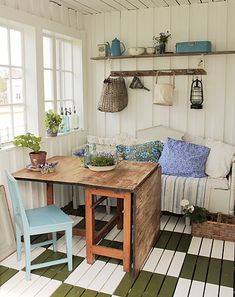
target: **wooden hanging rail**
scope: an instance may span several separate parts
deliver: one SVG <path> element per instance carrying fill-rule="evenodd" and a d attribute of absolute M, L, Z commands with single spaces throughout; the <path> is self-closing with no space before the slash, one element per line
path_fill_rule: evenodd
<path fill-rule="evenodd" d="M 158 71 L 159 71 L 159 76 L 172 76 L 174 72 L 176 76 L 177 75 L 205 75 L 208 73 L 203 69 L 166 69 L 162 70 L 145 70 L 125 71 L 111 71 L 110 74 L 112 76 L 124 76 L 122 77 L 131 76 L 155 76 Z"/>

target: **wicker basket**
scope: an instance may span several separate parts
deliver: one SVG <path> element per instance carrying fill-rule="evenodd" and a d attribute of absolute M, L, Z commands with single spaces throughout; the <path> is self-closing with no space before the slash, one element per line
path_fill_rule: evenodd
<path fill-rule="evenodd" d="M 202 223 L 192 223 L 192 231 L 191 231 L 193 236 L 205 237 L 215 239 L 233 241 L 235 242 L 235 216 L 224 215 L 218 214 L 210 214 L 210 220 L 207 221 Z"/>

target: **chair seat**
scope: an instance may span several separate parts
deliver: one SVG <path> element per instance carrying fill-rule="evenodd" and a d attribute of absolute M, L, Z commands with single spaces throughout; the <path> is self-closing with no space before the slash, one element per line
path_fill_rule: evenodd
<path fill-rule="evenodd" d="M 73 220 L 67 215 L 58 207 L 55 205 L 50 205 L 48 206 L 26 210 L 26 214 L 29 224 L 29 230 L 35 232 L 38 227 L 39 229 L 40 234 L 44 229 L 46 233 L 48 232 L 52 232 L 58 230 L 62 230 L 63 226 L 67 227 L 69 225 L 73 223 Z"/>

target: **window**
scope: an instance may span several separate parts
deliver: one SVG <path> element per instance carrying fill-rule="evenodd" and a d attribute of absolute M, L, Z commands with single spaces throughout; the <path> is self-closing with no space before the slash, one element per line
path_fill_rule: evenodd
<path fill-rule="evenodd" d="M 74 88 L 73 53 L 73 42 L 69 40 L 54 37 L 45 35 L 43 38 L 43 45 L 44 67 L 44 89 L 45 109 L 46 111 L 50 109 L 60 112 L 61 108 L 73 109 L 74 103 Z"/>
<path fill-rule="evenodd" d="M 5 143 L 11 141 L 16 136 L 20 134 L 24 134 L 26 130 L 25 102 L 24 81 L 24 76 L 23 49 L 23 32 L 4 26 L 0 26 L 0 38 L 1 42 L 0 51 L 0 143 Z"/>

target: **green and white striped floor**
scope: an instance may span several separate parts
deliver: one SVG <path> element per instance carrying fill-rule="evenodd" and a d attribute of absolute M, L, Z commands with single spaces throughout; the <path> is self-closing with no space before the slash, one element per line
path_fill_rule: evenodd
<path fill-rule="evenodd" d="M 31 281 L 27 282 L 25 278 L 24 265 L 24 256 L 21 262 L 17 263 L 15 253 L 0 263 L 0 297 L 7 296 L 11 297 L 26 296 L 30 297 L 63 296 L 102 297 L 109 296 L 150 297 L 234 297 L 234 243 L 230 242 L 196 237 L 192 237 L 190 226 L 184 226 L 184 218 L 176 216 L 162 215 L 161 220 L 161 234 L 159 240 L 153 248 L 142 270 L 135 281 L 129 273 L 123 272 L 122 261 L 99 256 L 93 265 L 86 264 L 85 255 L 85 239 L 78 236 L 73 236 L 73 271 L 69 273 L 65 264 L 33 271 Z M 51 248 L 35 248 L 31 253 L 34 263 L 63 257 L 65 253 L 65 241 L 63 235 L 58 241 L 58 252 L 54 253 Z M 122 232 L 114 228 L 100 244 L 122 248 Z M 100 208 L 96 215 L 96 226 L 98 230 L 111 218 L 105 212 L 104 208 Z M 73 218 L 76 224 L 84 225 L 84 208 L 80 209 Z M 42 239 L 35 238 L 34 242 Z"/>

